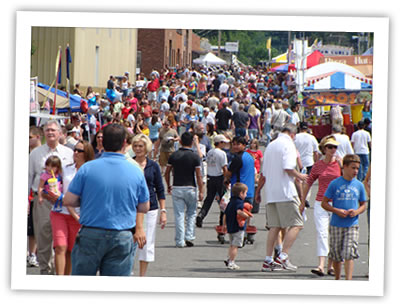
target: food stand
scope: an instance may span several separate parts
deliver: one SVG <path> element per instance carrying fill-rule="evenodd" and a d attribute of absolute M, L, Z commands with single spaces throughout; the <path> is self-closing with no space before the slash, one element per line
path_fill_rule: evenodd
<path fill-rule="evenodd" d="M 302 104 L 305 108 L 305 120 L 308 121 L 315 137 L 319 139 L 331 133 L 331 122 L 329 110 L 331 106 L 339 105 L 344 109 L 343 114 L 343 126 L 345 127 L 347 135 L 351 136 L 354 131 L 354 126 L 361 118 L 357 114 L 361 112 L 362 106 L 361 98 L 363 93 L 372 91 L 372 80 L 353 75 L 343 72 L 334 72 L 329 75 L 325 75 L 317 80 L 310 80 L 302 93 L 303 99 Z M 351 115 L 353 112 L 353 121 Z"/>

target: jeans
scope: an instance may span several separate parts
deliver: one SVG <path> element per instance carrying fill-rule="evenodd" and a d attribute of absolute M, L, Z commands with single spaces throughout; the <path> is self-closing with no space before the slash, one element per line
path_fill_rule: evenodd
<path fill-rule="evenodd" d="M 235 128 L 235 136 L 244 136 L 242 137 L 246 136 L 246 128 Z"/>
<path fill-rule="evenodd" d="M 267 123 L 266 122 L 263 129 L 263 133 L 266 137 L 266 145 L 268 145 L 271 139 L 271 133 L 270 135 L 271 129 L 272 129 L 271 124 Z"/>
<path fill-rule="evenodd" d="M 178 187 L 174 186 L 172 190 L 172 196 L 174 212 L 175 222 L 175 240 L 176 246 L 181 247 L 185 245 L 185 241 L 193 241 L 195 238 L 195 229 L 196 211 L 197 205 L 196 192 L 196 188 L 190 186 Z M 186 209 L 186 218 L 185 215 L 185 207 Z M 185 228 L 185 220 L 186 222 L 186 231 Z"/>
<path fill-rule="evenodd" d="M 132 271 L 137 244 L 133 240 L 133 236 L 131 231 L 124 231 L 108 230 L 96 228 L 88 228 L 83 226 L 77 235 L 75 244 L 71 254 L 72 266 L 72 275 L 84 275 L 95 276 L 98 270 L 101 276 L 129 276 Z"/>
<path fill-rule="evenodd" d="M 366 175 L 368 171 L 369 163 L 369 155 L 367 154 L 357 154 L 360 158 L 361 163 L 360 164 L 359 173 L 358 171 L 357 179 L 362 182 L 365 178 Z"/>
<path fill-rule="evenodd" d="M 205 199 L 202 207 L 199 213 L 199 216 L 203 219 L 206 217 L 217 194 L 220 198 L 221 199 L 223 195 L 224 187 L 223 183 L 224 177 L 225 176 L 208 176 L 207 179 L 207 195 Z"/>
<path fill-rule="evenodd" d="M 258 129 L 248 129 L 248 132 L 250 140 L 254 139 L 258 139 Z"/>

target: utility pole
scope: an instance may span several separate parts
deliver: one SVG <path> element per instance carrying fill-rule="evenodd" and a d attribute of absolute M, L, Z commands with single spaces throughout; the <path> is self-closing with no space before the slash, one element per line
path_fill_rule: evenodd
<path fill-rule="evenodd" d="M 218 57 L 222 56 L 221 55 L 221 30 L 218 30 Z"/>

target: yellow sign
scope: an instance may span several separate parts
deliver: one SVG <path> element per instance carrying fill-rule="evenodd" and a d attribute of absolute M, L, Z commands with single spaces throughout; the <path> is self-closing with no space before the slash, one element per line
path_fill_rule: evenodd
<path fill-rule="evenodd" d="M 351 105 L 358 104 L 358 101 L 356 101 L 357 96 L 359 92 L 319 92 L 311 93 L 303 92 L 304 97 L 303 104 L 311 107 L 315 106 L 332 105 L 337 105 L 335 104 L 344 105 Z"/>

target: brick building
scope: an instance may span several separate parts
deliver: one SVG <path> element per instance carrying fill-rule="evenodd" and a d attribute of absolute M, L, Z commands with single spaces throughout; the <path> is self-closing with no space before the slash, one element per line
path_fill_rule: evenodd
<path fill-rule="evenodd" d="M 161 69 L 167 67 L 186 66 L 191 65 L 193 57 L 193 51 L 200 53 L 200 39 L 192 30 L 182 29 L 138 29 L 138 55 L 139 59 L 138 64 L 138 68 L 140 68 L 140 72 L 144 73 L 147 78 L 153 69 L 160 71 Z"/>

